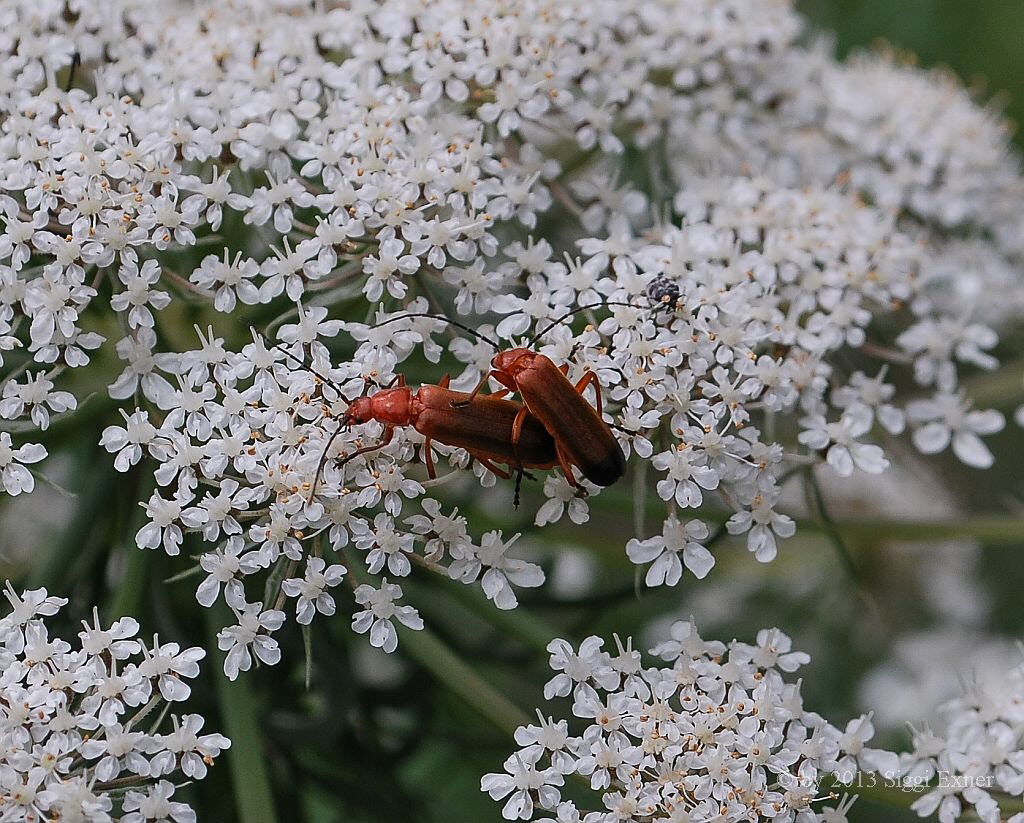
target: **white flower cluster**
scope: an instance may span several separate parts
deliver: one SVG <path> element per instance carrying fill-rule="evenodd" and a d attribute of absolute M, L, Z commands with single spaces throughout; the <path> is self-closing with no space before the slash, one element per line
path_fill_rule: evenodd
<path fill-rule="evenodd" d="M 946 724 L 939 734 L 926 727 L 913 730 L 912 751 L 901 756 L 901 770 L 906 779 L 931 788 L 911 806 L 922 817 L 936 816 L 941 823 L 954 823 L 962 814 L 971 812 L 984 823 L 996 823 L 1007 818 L 1006 807 L 1019 809 L 1024 792 L 1024 666 L 1019 664 L 1002 683 L 983 686 L 976 682 L 968 685 L 963 695 L 947 703 L 942 710 Z M 1024 812 L 1008 817 L 1008 823 L 1024 823 Z"/>
<path fill-rule="evenodd" d="M 120 335 L 114 346 L 126 368 L 108 387 L 113 398 L 127 399 L 140 388 L 153 401 L 164 387 L 153 376 L 160 314 L 176 294 L 209 302 L 222 313 L 278 297 L 331 296 L 353 284 L 371 301 L 404 298 L 413 276 L 458 283 L 483 306 L 505 279 L 483 265 L 499 246 L 491 227 L 510 220 L 531 228 L 553 199 L 545 182 L 559 172 L 550 148 L 565 138 L 581 152 L 622 150 L 616 131 L 622 117 L 642 118 L 643 100 L 657 95 L 649 77 L 674 66 L 692 66 L 710 85 L 785 43 L 799 24 L 784 2 L 755 12 L 757 0 L 697 1 L 666 20 L 659 3 L 533 1 L 509 4 L 365 0 L 342 4 L 239 0 L 198 9 L 147 0 L 86 0 L 69 9 L 58 0 L 15 0 L 0 9 L 0 112 L 0 351 L 27 350 L 4 380 L 0 416 L 46 429 L 50 414 L 75 410 L 79 400 L 54 382 L 69 368 L 85 367 L 113 329 Z M 33 478 L 25 467 L 45 454 L 39 444 L 13 449 L 0 442 L 0 468 L 8 494 L 32 490 Z M 176 272 L 165 253 L 220 244 L 190 271 Z M 107 297 L 117 322 L 90 323 L 93 302 Z M 249 232 L 243 250 L 231 250 L 218 231 Z"/>
<path fill-rule="evenodd" d="M 609 238 L 580 240 L 583 259 L 558 263 L 546 241 L 510 247 L 511 266 L 526 276 L 531 296 L 502 295 L 490 307 L 506 316 L 489 333 L 511 346 L 515 338 L 587 305 L 602 315 L 577 335 L 567 323 L 555 324 L 538 350 L 572 366 L 571 379 L 593 369 L 599 376 L 624 449 L 658 471 L 657 492 L 669 508 L 662 535 L 629 541 L 627 552 L 634 563 L 649 564 L 648 584 L 677 584 L 685 567 L 701 578 L 714 566 L 705 522 L 679 520 L 677 510 L 702 507 L 709 493 L 732 511 L 725 524 L 731 534 L 744 534 L 757 559 L 769 562 L 796 524 L 776 509 L 784 479 L 822 458 L 840 475 L 882 471 L 889 465 L 882 448 L 866 439 L 875 425 L 895 436 L 909 423 L 922 452 L 952 448 L 968 465 L 988 466 L 993 458 L 979 436 L 1000 429 L 1003 417 L 994 411 L 973 411 L 956 387 L 959 364 L 990 366 L 994 334 L 979 324 L 957 323 L 917 298 L 919 247 L 895 227 L 894 219 L 835 190 L 792 191 L 744 178 L 727 185 L 715 200 L 678 196 L 676 208 L 690 220 L 635 235 L 620 221 Z M 447 330 L 444 321 L 420 316 L 428 303 L 418 299 L 367 324 L 329 320 L 323 307 L 299 308 L 299 323 L 281 325 L 276 346 L 258 338 L 236 355 L 211 334 L 200 350 L 169 358 L 150 375 L 168 388 L 159 395 L 160 427 L 141 409 L 102 435 L 121 470 L 141 459 L 144 447 L 157 461 L 158 490 L 146 505 L 150 523 L 138 533 L 138 545 L 177 553 L 186 529 L 222 546 L 200 561 L 210 576 L 199 590 L 200 603 L 211 605 L 221 588 L 242 622 L 223 639 L 231 675 L 250 666 L 249 644 L 265 663 L 275 662 L 280 652 L 268 636 L 282 625 L 284 597 L 294 597 L 302 623 L 335 607 L 327 588 L 342 581 L 340 564 L 324 575 L 323 542 L 337 553 L 352 539 L 370 573 L 406 576 L 415 560 L 482 587 L 502 609 L 517 605 L 510 585 L 535 586 L 544 579 L 538 566 L 505 557 L 506 543 L 493 532 L 474 544 L 465 521 L 428 494 L 413 460 L 421 435 L 401 427 L 386 448 L 360 453 L 379 439 L 379 429 L 340 425 L 346 402 L 371 383 L 391 383 L 401 362 L 418 349 L 435 362 L 443 349 L 430 335 Z M 417 626 L 420 619 L 406 606 L 395 605 L 402 589 L 392 582 L 357 601 L 368 606 L 352 624 L 387 650 L 397 643 L 391 618 Z M 566 511 L 577 524 L 589 518 L 585 500 L 557 473 L 543 487 L 549 500 L 536 514 L 538 526 L 558 520 Z M 452 385 L 468 388 L 484 373 L 493 350 L 482 340 L 457 338 L 448 347 L 467 367 Z M 273 567 L 287 582 L 273 602 L 248 604 L 240 580 Z M 900 367 L 934 396 L 901 402 L 886 375 Z M 344 330 L 359 344 L 351 361 L 334 366 L 324 343 Z M 788 440 L 764 435 L 764 424 L 791 418 L 804 453 L 785 452 Z M 857 348 L 878 361 L 871 372 L 841 367 L 833 356 Z M 893 347 L 867 346 L 870 323 L 887 326 Z M 420 497 L 426 514 L 399 519 L 406 501 Z M 466 452 L 438 445 L 456 467 L 465 466 Z M 494 477 L 479 465 L 474 468 L 489 483 Z"/>
<path fill-rule="evenodd" d="M 394 620 L 416 630 L 424 624 L 413 607 L 398 604 L 403 588 L 387 579 L 408 576 L 417 561 L 466 584 L 477 582 L 500 609 L 518 605 L 512 586 L 537 586 L 544 580 L 540 566 L 505 555 L 514 540 L 492 531 L 474 543 L 464 518 L 434 498 L 422 497 L 419 513 L 401 518 L 406 501 L 425 495 L 424 484 L 410 476 L 417 437 L 401 429 L 387 450 L 357 457 L 358 450 L 379 439 L 379 433 L 338 425 L 345 405 L 339 392 L 354 396 L 365 386 L 359 365 L 371 375 L 391 374 L 397 360 L 391 350 L 368 342 L 356 362 L 335 369 L 319 336 L 337 335 L 341 322 L 326 320 L 325 308 L 300 310 L 300 322 L 280 327 L 281 344 L 269 347 L 259 336 L 239 353 L 229 353 L 212 333 L 202 350 L 168 360 L 169 375 L 179 383 L 159 409 L 159 427 L 144 409 L 125 416 L 124 425 L 107 427 L 101 439 L 122 471 L 141 461 L 145 451 L 157 461 L 155 476 L 159 487 L 145 504 L 148 521 L 135 536 L 138 547 L 178 554 L 188 530 L 217 547 L 198 558 L 204 576 L 195 593 L 200 604 L 211 607 L 221 595 L 238 619 L 217 637 L 230 678 L 252 667 L 254 657 L 267 665 L 278 662 L 281 652 L 272 634 L 284 625 L 284 602 L 291 600 L 297 622 L 308 625 L 317 613 L 333 616 L 337 607 L 331 591 L 345 580 L 346 567 L 324 559 L 345 551 L 356 553 L 363 568 L 348 578 L 360 608 L 352 618 L 353 631 L 367 634 L 372 645 L 391 652 L 398 643 Z M 249 602 L 245 579 L 258 575 L 265 593 L 268 572 L 273 584 L 265 601 Z M 408 354 L 422 336 L 387 332 L 386 340 Z M 439 449 L 464 465 L 466 454 L 442 445 Z M 355 582 L 367 574 L 386 576 L 376 584 Z"/>
<path fill-rule="evenodd" d="M 520 262 L 530 290 L 529 298 L 501 297 L 492 308 L 508 315 L 496 326 L 499 339 L 523 333 L 584 305 L 609 304 L 581 334 L 557 324 L 539 349 L 556 360 L 599 374 L 625 447 L 662 474 L 656 490 L 670 507 L 662 536 L 632 541 L 626 550 L 636 563 L 650 562 L 648 584 L 677 583 L 685 566 L 702 578 L 715 560 L 700 544 L 709 531 L 699 520 L 682 525 L 674 510 L 700 507 L 711 491 L 733 512 L 725 525 L 732 534 L 747 534 L 748 547 L 763 562 L 774 558 L 777 538 L 793 535 L 794 521 L 775 510 L 784 479 L 821 457 L 841 476 L 885 471 L 889 462 L 882 449 L 867 439 L 873 429 L 897 436 L 909 423 L 916 446 L 927 454 L 949 447 L 969 466 L 988 467 L 994 458 L 979 436 L 999 431 L 1005 421 L 995 410 L 975 410 L 957 387 L 962 366 L 992 368 L 996 335 L 989 327 L 946 315 L 921 295 L 919 245 L 897 227 L 895 218 L 833 189 L 781 189 L 766 179 L 738 178 L 700 196 L 684 190 L 674 200 L 682 226 L 659 225 L 635 234 L 624 220 L 613 220 L 609 237 L 579 240 L 583 259 L 556 262 L 547 243 L 537 243 L 528 262 Z M 888 373 L 901 369 L 931 395 L 902 401 Z M 795 439 L 807 449 L 802 455 L 786 451 L 793 438 L 764 432 L 788 416 L 798 427 Z M 457 358 L 471 352 L 470 377 L 486 367 L 486 347 L 452 348 Z M 857 369 L 840 365 L 838 353 L 861 350 Z"/>
<path fill-rule="evenodd" d="M 648 823 L 652 821 L 737 821 L 762 820 L 837 823 L 845 820 L 848 801 L 828 810 L 815 807 L 825 782 L 850 783 L 859 772 L 897 773 L 897 755 L 865 746 L 874 734 L 869 716 L 861 716 L 840 729 L 804 707 L 799 682 L 787 682 L 786 676 L 810 660 L 806 654 L 792 651 L 789 638 L 775 628 L 760 631 L 755 644 L 705 641 L 691 621 L 675 623 L 670 638 L 650 651 L 666 663 L 644 668 L 639 652 L 619 644 L 615 654 L 604 651 L 601 638 L 589 637 L 576 649 L 561 639 L 549 645 L 551 668 L 558 674 L 545 685 L 545 698 L 572 698 L 571 714 L 583 722 L 582 733 L 573 735 L 569 720 L 546 717 L 538 711 L 539 724 L 520 727 L 514 737 L 520 748 L 504 762 L 505 773 L 485 774 L 480 787 L 496 800 L 505 800 L 503 818 L 568 823 Z M 583 776 L 595 792 L 601 792 L 601 810 L 585 811 L 561 797 L 561 788 L 570 775 Z"/>
<path fill-rule="evenodd" d="M 877 440 L 909 431 L 921 452 L 954 451 L 966 464 L 985 468 L 994 458 L 981 439 L 1004 425 L 999 412 L 973 409 L 960 387 L 960 367 L 992 369 L 1001 292 L 1019 293 L 1022 184 L 1002 123 L 951 81 L 875 58 L 839 65 L 822 49 L 794 45 L 802 21 L 783 0 L 658 0 L 486 3 L 469 0 L 359 0 L 342 4 L 238 0 L 198 10 L 149 0 L 16 2 L 0 10 L 0 101 L 0 350 L 11 351 L 0 397 L 0 416 L 29 435 L 80 404 L 62 385 L 107 341 L 123 363 L 108 393 L 135 406 L 101 436 L 122 472 L 149 455 L 159 465 L 137 545 L 177 554 L 190 530 L 207 542 L 197 599 L 206 606 L 222 596 L 238 617 L 219 637 L 229 674 L 280 658 L 274 638 L 290 599 L 300 624 L 337 609 L 331 590 L 347 578 L 358 606 L 352 627 L 386 650 L 397 644 L 396 624 L 421 625 L 397 582 L 417 563 L 482 588 L 503 609 L 517 605 L 513 586 L 540 585 L 540 567 L 511 557 L 500 531 L 474 537 L 465 519 L 412 464 L 424 438 L 403 427 L 378 451 L 379 425 L 340 427 L 346 399 L 393 381 L 405 361 L 438 363 L 445 350 L 466 366 L 451 385 L 467 390 L 486 373 L 493 349 L 429 317 L 380 322 L 429 310 L 455 317 L 508 346 L 558 320 L 537 346 L 574 379 L 597 372 L 621 446 L 638 469 L 647 460 L 667 512 L 660 536 L 636 535 L 626 550 L 655 586 L 710 573 L 709 519 L 684 514 L 709 503 L 759 560 L 770 561 L 796 524 L 777 507 L 784 482 L 824 460 L 840 475 L 884 471 L 889 460 Z M 164 351 L 176 328 L 175 298 L 249 322 L 278 315 L 267 335 L 234 352 L 210 330 L 196 351 Z M 0 433 L 0 477 L 9 494 L 31 490 L 45 447 Z M 587 500 L 565 478 L 550 473 L 535 523 L 588 520 Z M 338 364 L 324 342 L 339 337 L 354 354 Z M 467 467 L 466 451 L 436 445 L 456 468 Z M 590 305 L 585 329 L 565 315 Z M 969 261 L 972 286 L 949 261 Z M 495 476 L 474 463 L 484 486 Z"/>
<path fill-rule="evenodd" d="M 701 116 L 689 120 L 679 117 L 666 120 L 667 164 L 676 185 L 683 188 L 713 186 L 721 174 L 748 174 L 752 168 L 787 187 L 836 185 L 900 217 L 901 227 L 930 249 L 922 265 L 921 280 L 929 282 L 932 296 L 953 314 L 973 313 L 981 319 L 996 322 L 1017 320 L 1024 305 L 1019 285 L 1024 255 L 1020 202 L 1024 193 L 1019 156 L 1008 140 L 1011 128 L 997 109 L 981 107 L 953 76 L 940 71 L 925 72 L 892 54 L 862 55 L 844 63 L 836 62 L 826 41 L 808 48 L 792 45 L 756 66 L 756 74 L 738 94 L 724 96 L 720 90 L 696 93 Z"/>
<path fill-rule="evenodd" d="M 138 637 L 139 624 L 127 616 L 104 628 L 96 615 L 92 624 L 84 623 L 77 646 L 49 634 L 46 619 L 55 616 L 67 601 L 39 589 L 18 594 L 7 582 L 5 592 L 11 610 L 0 618 L 0 819 L 7 821 L 79 820 L 136 823 L 158 820 L 195 821 L 196 815 L 188 805 L 173 799 L 176 778 L 203 779 L 215 759 L 231 742 L 221 734 L 201 734 L 204 719 L 196 714 L 172 715 L 169 725 L 159 707 L 188 700 L 191 690 L 187 680 L 196 677 L 205 651 L 199 648 L 181 649 L 177 643 L 162 643 L 154 636 L 151 646 Z"/>

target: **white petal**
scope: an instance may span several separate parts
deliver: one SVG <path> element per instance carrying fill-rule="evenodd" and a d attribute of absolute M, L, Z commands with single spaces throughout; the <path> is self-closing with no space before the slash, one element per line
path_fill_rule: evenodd
<path fill-rule="evenodd" d="M 715 565 L 715 560 L 713 555 L 707 548 L 696 543 L 688 543 L 683 554 L 685 566 L 699 579 L 703 579 Z"/>
<path fill-rule="evenodd" d="M 879 474 L 885 471 L 890 464 L 880 446 L 869 444 L 856 444 L 851 447 L 854 461 L 857 467 L 868 473 Z"/>
<path fill-rule="evenodd" d="M 665 547 L 664 539 L 660 536 L 656 536 L 643 541 L 638 540 L 634 538 L 628 541 L 626 548 L 626 552 L 630 561 L 638 565 L 652 561 L 664 551 Z"/>
<path fill-rule="evenodd" d="M 748 549 L 755 554 L 755 558 L 760 562 L 767 563 L 774 559 L 777 553 L 777 548 L 774 535 L 768 528 L 758 525 L 750 530 L 748 537 Z"/>
<path fill-rule="evenodd" d="M 675 552 L 664 552 L 651 566 L 646 576 L 645 582 L 650 586 L 666 585 L 671 586 L 677 585 L 682 576 L 683 568 L 678 556 Z"/>
<path fill-rule="evenodd" d="M 170 702 L 187 700 L 190 695 L 191 691 L 190 687 L 180 679 L 174 676 L 168 675 L 159 678 L 159 690 L 164 699 Z"/>
<path fill-rule="evenodd" d="M 35 463 L 44 459 L 47 455 L 47 451 L 44 445 L 28 443 L 13 451 L 17 460 L 23 463 Z"/>
<path fill-rule="evenodd" d="M 220 582 L 211 575 L 204 579 L 197 588 L 196 593 L 196 599 L 203 607 L 211 607 L 216 600 L 220 589 Z"/>
<path fill-rule="evenodd" d="M 916 447 L 924 454 L 934 454 L 942 451 L 949 445 L 951 431 L 945 424 L 937 422 L 931 422 L 914 431 L 913 436 L 913 441 Z"/>
<path fill-rule="evenodd" d="M 953 438 L 953 450 L 957 457 L 965 464 L 976 468 L 983 469 L 991 467 L 994 462 L 994 457 L 988 448 L 977 435 L 969 431 L 960 431 Z"/>
<path fill-rule="evenodd" d="M 1005 424 L 1005 419 L 1002 413 L 993 409 L 974 411 L 967 414 L 966 419 L 969 426 L 975 433 L 983 435 L 988 434 L 992 434 L 1002 430 Z"/>
<path fill-rule="evenodd" d="M 829 449 L 826 459 L 829 465 L 842 477 L 848 477 L 852 475 L 854 466 L 852 457 L 848 449 L 845 446 L 835 445 Z"/>

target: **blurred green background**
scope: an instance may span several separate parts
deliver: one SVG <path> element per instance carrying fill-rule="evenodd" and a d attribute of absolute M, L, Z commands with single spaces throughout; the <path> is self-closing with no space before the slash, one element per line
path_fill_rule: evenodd
<path fill-rule="evenodd" d="M 1006 100 L 1008 116 L 1017 124 L 1024 116 L 1024 4 L 1018 0 L 801 0 L 796 4 L 815 26 L 835 33 L 840 53 L 871 46 L 881 41 L 918 56 L 922 66 L 949 66 L 970 86 L 980 88 L 985 98 L 996 96 Z M 1019 128 L 1015 139 L 1022 145 Z"/>
<path fill-rule="evenodd" d="M 839 725 L 861 709 L 856 690 L 864 674 L 888 656 L 891 636 L 932 628 L 913 571 L 921 563 L 949 564 L 953 576 L 977 576 L 992 601 L 992 612 L 976 630 L 982 635 L 1024 637 L 1024 544 L 999 530 L 1019 510 L 1024 486 L 1015 456 L 1024 454 L 1024 435 L 1013 425 L 989 443 L 1001 459 L 989 473 L 965 469 L 953 460 L 929 459 L 910 466 L 946 488 L 968 523 L 985 523 L 988 536 L 980 557 L 932 552 L 935 536 L 895 549 L 891 533 L 872 524 L 871 493 L 840 515 L 851 528 L 845 538 L 860 578 L 853 579 L 829 539 L 808 522 L 771 565 L 758 565 L 740 543 L 721 541 L 715 548 L 718 563 L 709 580 L 638 595 L 622 546 L 633 531 L 629 481 L 603 494 L 590 523 L 582 529 L 566 523 L 538 532 L 531 523 L 540 499 L 536 485 L 524 490 L 524 504 L 516 513 L 498 487 L 483 495 L 468 483 L 459 504 L 478 534 L 488 528 L 525 532 L 522 543 L 555 582 L 549 590 L 523 594 L 524 610 L 499 614 L 474 591 L 456 584 L 440 585 L 418 569 L 402 587 L 444 644 L 525 711 L 568 712 L 568 707 L 543 704 L 540 688 L 548 675 L 543 647 L 553 632 L 577 641 L 588 634 L 636 636 L 636 645 L 646 649 L 652 619 L 694 615 L 705 636 L 752 640 L 757 628 L 778 624 L 815 658 L 803 681 L 806 704 Z M 337 618 L 315 622 L 311 636 L 316 661 L 310 691 L 303 686 L 302 638 L 291 623 L 282 635 L 287 663 L 253 673 L 230 686 L 218 675 L 223 656 L 212 650 L 191 708 L 207 716 L 207 728 L 228 732 L 236 742 L 207 780 L 188 789 L 202 820 L 261 822 L 308 820 L 323 823 L 499 823 L 501 807 L 479 792 L 480 775 L 498 769 L 515 744 L 429 671 L 437 656 L 404 640 L 398 656 L 378 655 L 348 629 L 348 615 L 340 602 Z M 46 472 L 77 495 L 72 498 L 51 490 L 0 506 L 0 572 L 73 598 L 63 630 L 72 635 L 95 602 L 107 618 L 136 613 L 147 632 L 215 649 L 211 627 L 194 601 L 195 579 L 164 583 L 184 568 L 184 561 L 134 549 L 130 540 L 141 520 L 137 502 L 150 494 L 145 471 L 115 475 L 110 458 L 95 444 L 101 427 L 117 419 L 99 396 L 77 430 L 53 431 L 47 445 L 57 457 Z M 1007 114 L 1017 122 L 1024 114 L 1024 0 L 808 0 L 799 5 L 818 29 L 834 32 L 840 53 L 885 43 L 919 55 L 921 64 L 950 66 L 986 99 L 1005 93 Z M 988 400 L 1009 414 L 1021 398 L 1020 366 L 1008 369 L 1009 382 L 986 377 Z M 918 818 L 866 797 L 854 807 L 851 821 L 900 823 Z M 184 310 L 173 348 L 190 348 L 192 317 Z M 1008 336 L 998 354 L 1006 362 L 1020 362 L 1021 341 Z M 898 730 L 879 742 L 897 747 L 905 742 Z M 575 585 L 588 577 L 593 585 L 581 595 Z M 68 523 L 58 540 L 52 533 L 54 523 Z M 661 521 L 647 517 L 649 534 Z M 904 509 L 915 505 L 910 491 Z"/>

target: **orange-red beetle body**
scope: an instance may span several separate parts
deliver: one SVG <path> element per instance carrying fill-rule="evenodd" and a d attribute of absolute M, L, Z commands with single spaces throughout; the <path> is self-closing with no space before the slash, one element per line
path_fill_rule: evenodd
<path fill-rule="evenodd" d="M 571 484 L 578 485 L 573 473 L 575 465 L 590 482 L 603 486 L 612 484 L 624 475 L 626 462 L 621 447 L 603 417 L 600 385 L 594 372 L 589 371 L 575 385 L 567 379 L 568 365 L 556 366 L 549 358 L 524 346 L 499 352 L 491 361 L 492 370 L 464 400 L 453 401 L 462 408 L 476 402 L 489 377 L 493 377 L 506 388 L 489 396 L 499 398 L 516 391 L 524 400 L 512 427 L 512 446 L 519 444 L 526 421 L 532 415 L 554 440 L 556 459 Z M 475 330 L 443 316 L 417 312 L 383 320 L 381 324 L 413 317 L 427 317 L 448 322 L 497 348 L 497 344 Z M 599 306 L 631 304 L 601 302 L 587 306 L 582 306 L 553 322 L 550 328 L 578 311 Z M 583 398 L 582 393 L 593 382 L 595 390 L 596 410 Z"/>
<path fill-rule="evenodd" d="M 493 358 L 491 376 L 508 389 L 520 393 L 525 407 L 520 414 L 528 413 L 537 419 L 554 439 L 558 460 L 570 482 L 574 482 L 571 466 L 576 466 L 589 481 L 607 487 L 625 474 L 625 457 L 615 437 L 601 415 L 601 395 L 595 372 L 587 372 L 575 386 L 566 378 L 567 366 L 560 368 L 548 357 L 526 348 L 516 348 L 500 352 Z M 590 383 L 594 383 L 597 400 L 597 409 L 584 399 L 582 392 Z M 508 393 L 502 390 L 498 396 Z"/>
<path fill-rule="evenodd" d="M 388 443 L 396 427 L 410 425 L 426 438 L 425 453 L 429 476 L 435 476 L 430 440 L 462 448 L 496 474 L 506 477 L 510 475 L 494 466 L 495 462 L 502 463 L 517 472 L 532 468 L 545 469 L 554 467 L 558 462 L 553 439 L 543 425 L 531 415 L 524 415 L 520 404 L 491 395 L 472 396 L 467 393 L 448 390 L 446 379 L 441 386 L 425 385 L 415 391 L 405 384 L 355 399 L 346 413 L 344 423 L 360 423 L 375 420 L 385 425 L 385 435 L 378 447 Z"/>

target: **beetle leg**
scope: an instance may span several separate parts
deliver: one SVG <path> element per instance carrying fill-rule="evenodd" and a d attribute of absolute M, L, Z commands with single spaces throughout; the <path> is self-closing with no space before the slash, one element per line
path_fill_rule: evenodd
<path fill-rule="evenodd" d="M 452 401 L 452 406 L 455 408 L 467 407 L 486 385 L 488 380 L 492 377 L 504 386 L 510 391 L 515 391 L 516 387 L 515 382 L 506 373 L 495 370 L 491 370 L 478 384 L 465 400 L 459 401 Z"/>
<path fill-rule="evenodd" d="M 519 456 L 518 452 L 518 448 L 528 410 L 524 405 L 518 412 L 513 422 L 511 438 L 511 442 L 513 449 L 513 454 L 518 465 L 522 467 L 522 461 Z"/>
<path fill-rule="evenodd" d="M 442 388 L 448 389 L 450 382 L 450 374 L 445 374 L 441 380 L 438 385 Z"/>
<path fill-rule="evenodd" d="M 476 397 L 485 386 L 492 373 L 490 372 L 485 375 L 473 390 L 465 401 L 453 401 L 452 405 L 455 407 L 468 406 L 472 400 Z"/>
<path fill-rule="evenodd" d="M 432 448 L 432 442 L 430 438 L 426 438 L 423 445 L 424 457 L 428 472 L 428 476 L 431 480 L 436 479 L 436 470 L 433 457 Z"/>
<path fill-rule="evenodd" d="M 378 450 L 384 447 L 392 440 L 394 433 L 394 427 L 385 426 L 384 433 L 380 441 L 374 444 L 357 449 L 342 460 L 342 465 L 361 455 Z M 343 429 L 340 425 L 332 435 L 319 460 L 310 494 L 310 501 L 314 497 L 324 467 L 326 463 L 330 447 Z"/>
<path fill-rule="evenodd" d="M 579 485 L 573 474 L 572 465 L 568 457 L 556 440 L 555 445 L 558 462 L 569 484 L 578 489 Z"/>
<path fill-rule="evenodd" d="M 489 459 L 477 457 L 476 459 L 486 468 L 497 476 L 506 479 L 510 478 L 511 474 L 504 470 L 497 467 Z"/>
<path fill-rule="evenodd" d="M 393 438 L 395 430 L 395 426 L 385 425 L 383 434 L 381 438 L 377 443 L 370 446 L 361 447 L 351 454 L 345 457 L 344 462 L 347 462 L 359 455 L 383 448 L 390 443 Z"/>
<path fill-rule="evenodd" d="M 520 502 L 520 496 L 522 481 L 524 473 L 522 469 L 520 469 L 516 472 L 513 503 L 515 508 L 518 509 Z"/>
<path fill-rule="evenodd" d="M 603 415 L 602 406 L 602 395 L 600 385 L 595 371 L 587 371 L 575 386 L 577 392 L 582 395 L 586 387 L 590 384 L 594 385 L 596 401 L 596 409 L 599 415 Z"/>

